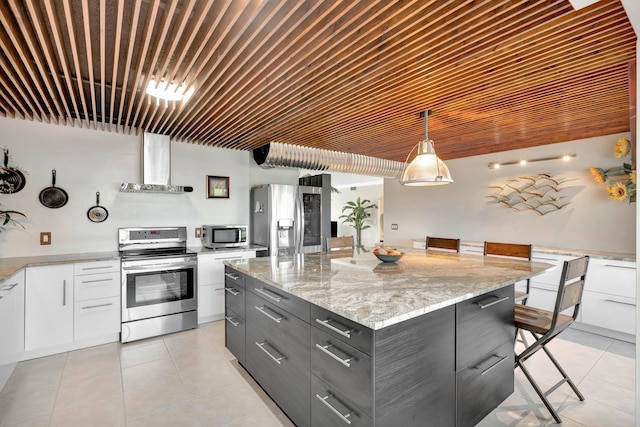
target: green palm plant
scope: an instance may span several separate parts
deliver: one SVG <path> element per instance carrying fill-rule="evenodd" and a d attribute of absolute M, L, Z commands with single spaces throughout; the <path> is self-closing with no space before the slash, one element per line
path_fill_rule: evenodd
<path fill-rule="evenodd" d="M 372 203 L 367 199 L 361 200 L 359 196 L 356 201 L 348 201 L 342 209 L 342 212 L 348 211 L 348 213 L 340 216 L 339 219 L 343 219 L 342 224 L 347 223 L 355 229 L 356 233 L 356 247 L 364 249 L 364 248 L 361 242 L 361 236 L 362 230 L 370 228 L 370 226 L 364 222 L 371 216 L 369 210 L 377 208 L 377 205 Z"/>
<path fill-rule="evenodd" d="M 0 221 L 1 223 L 0 228 L 0 232 L 7 230 L 6 229 L 6 225 L 10 224 L 15 226 L 19 226 L 23 228 L 25 227 L 17 221 L 14 217 L 17 216 L 27 217 L 22 213 L 17 211 L 9 210 L 0 210 Z"/>

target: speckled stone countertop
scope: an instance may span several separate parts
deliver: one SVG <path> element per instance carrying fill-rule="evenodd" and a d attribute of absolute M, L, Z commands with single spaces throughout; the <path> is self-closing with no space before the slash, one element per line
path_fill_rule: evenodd
<path fill-rule="evenodd" d="M 396 263 L 382 263 L 371 253 L 356 253 L 340 251 L 331 253 L 303 254 L 291 257 L 267 257 L 236 261 L 226 261 L 225 263 L 248 275 L 275 286 L 280 289 L 372 329 L 380 329 L 500 288 L 541 273 L 553 266 L 546 263 L 465 254 L 407 249 L 403 258 Z"/>
<path fill-rule="evenodd" d="M 39 266 L 79 262 L 85 262 L 111 260 L 120 260 L 120 252 L 114 251 L 109 252 L 76 253 L 72 254 L 50 255 L 27 257 L 4 258 L 0 259 L 0 281 L 4 280 L 22 268 L 34 266 Z"/>

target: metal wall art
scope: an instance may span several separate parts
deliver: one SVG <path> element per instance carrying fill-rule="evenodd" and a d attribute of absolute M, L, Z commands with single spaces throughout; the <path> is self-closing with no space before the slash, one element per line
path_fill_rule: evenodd
<path fill-rule="evenodd" d="M 566 183 L 574 180 L 555 177 L 549 174 L 544 173 L 525 176 L 520 176 L 514 179 L 509 180 L 503 186 L 489 186 L 490 189 L 495 191 L 493 194 L 489 195 L 490 203 L 498 203 L 515 210 L 520 211 L 534 211 L 539 214 L 543 215 L 560 210 L 572 202 L 568 201 L 571 196 L 568 191 L 571 187 L 565 186 Z"/>

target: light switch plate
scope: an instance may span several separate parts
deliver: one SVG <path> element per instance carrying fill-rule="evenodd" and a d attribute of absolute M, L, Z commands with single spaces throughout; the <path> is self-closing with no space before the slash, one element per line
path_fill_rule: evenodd
<path fill-rule="evenodd" d="M 202 236 L 202 228 L 195 228 L 195 237 L 197 238 L 201 238 Z"/>
<path fill-rule="evenodd" d="M 391 224 L 391 230 L 398 230 L 398 224 Z"/>
<path fill-rule="evenodd" d="M 40 235 L 40 245 L 50 245 L 51 243 L 51 232 L 41 232 Z"/>

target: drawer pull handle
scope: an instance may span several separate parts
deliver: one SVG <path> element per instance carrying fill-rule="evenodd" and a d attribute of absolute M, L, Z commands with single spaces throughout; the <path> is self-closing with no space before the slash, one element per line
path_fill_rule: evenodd
<path fill-rule="evenodd" d="M 279 303 L 282 299 L 282 296 L 268 289 L 263 287 L 264 288 L 256 288 L 255 290 L 259 293 Z"/>
<path fill-rule="evenodd" d="M 215 260 L 232 260 L 243 259 L 243 257 L 241 256 L 229 256 L 227 257 L 216 257 Z"/>
<path fill-rule="evenodd" d="M 284 356 L 276 357 L 270 352 L 265 348 L 266 342 L 262 342 L 262 343 L 255 342 L 256 345 L 264 352 L 274 361 L 278 364 L 280 365 L 282 360 L 284 359 Z"/>
<path fill-rule="evenodd" d="M 235 274 L 228 273 L 224 272 L 225 276 L 235 281 L 239 279 L 240 277 L 239 275 Z"/>
<path fill-rule="evenodd" d="M 500 298 L 496 296 L 492 296 L 491 299 L 497 298 L 491 302 L 487 302 L 488 300 L 479 301 L 477 304 L 479 305 L 481 309 L 485 309 L 509 299 L 509 296 L 505 296 L 501 298 Z"/>
<path fill-rule="evenodd" d="M 86 306 L 82 307 L 83 310 L 87 309 L 91 309 L 96 308 L 105 307 L 113 305 L 113 303 L 107 303 L 103 304 L 89 306 Z"/>
<path fill-rule="evenodd" d="M 80 270 L 85 271 L 91 270 L 106 269 L 110 269 L 115 267 L 111 265 L 107 265 L 109 266 L 102 266 L 88 267 L 84 267 Z"/>
<path fill-rule="evenodd" d="M 350 367 L 350 363 L 353 358 L 351 357 L 344 359 L 341 358 L 329 350 L 332 346 L 329 344 L 323 346 L 317 343 L 316 344 L 316 348 L 323 352 L 346 367 Z"/>
<path fill-rule="evenodd" d="M 233 288 L 225 287 L 225 291 L 233 295 L 234 296 L 238 296 L 240 293 Z"/>
<path fill-rule="evenodd" d="M 13 283 L 15 284 L 11 284 L 3 286 L 0 290 L 5 291 L 10 291 L 17 286 L 18 286 L 18 283 Z"/>
<path fill-rule="evenodd" d="M 316 318 L 316 322 L 339 334 L 347 338 L 351 338 L 350 332 L 351 334 L 352 330 L 351 329 L 343 330 L 335 327 L 328 323 L 332 320 L 331 319 L 321 320 Z"/>
<path fill-rule="evenodd" d="M 500 364 L 505 360 L 509 359 L 507 358 L 509 357 L 505 356 L 501 358 L 498 361 L 487 368 L 481 373 L 481 377 L 482 376 L 488 373 Z M 494 356 L 491 357 L 499 357 L 494 355 Z"/>
<path fill-rule="evenodd" d="M 239 322 L 235 322 L 233 321 L 233 317 L 227 316 L 225 316 L 225 319 L 235 327 L 239 326 L 240 324 Z"/>
<path fill-rule="evenodd" d="M 349 425 L 351 424 L 351 421 L 347 418 L 351 416 L 352 412 L 347 413 L 349 414 L 344 415 L 326 400 L 332 395 L 328 395 L 323 397 L 318 394 L 316 394 L 316 398 L 318 399 L 344 422 Z"/>
<path fill-rule="evenodd" d="M 108 279 L 104 279 L 88 280 L 82 281 L 83 284 L 94 283 L 104 282 L 113 281 L 113 278 L 106 278 Z"/>
<path fill-rule="evenodd" d="M 285 318 L 281 316 L 280 317 L 276 317 L 272 315 L 266 311 L 265 306 L 260 307 L 256 306 L 254 308 L 263 314 L 277 323 L 281 323 L 281 319 L 282 320 Z"/>
<path fill-rule="evenodd" d="M 636 270 L 636 267 L 632 266 L 616 265 L 609 264 L 605 264 L 605 267 L 617 268 L 626 269 Z"/>
<path fill-rule="evenodd" d="M 611 302 L 625 305 L 636 306 L 636 305 L 637 304 L 628 302 L 615 300 L 611 299 L 605 299 L 606 302 Z"/>

